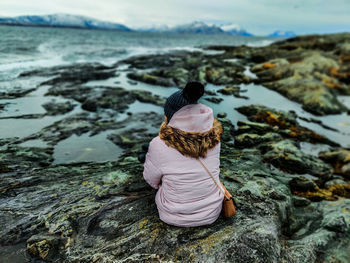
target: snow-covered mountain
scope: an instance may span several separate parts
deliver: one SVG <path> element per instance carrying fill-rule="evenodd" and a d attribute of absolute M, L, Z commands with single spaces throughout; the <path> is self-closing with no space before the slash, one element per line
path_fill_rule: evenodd
<path fill-rule="evenodd" d="M 194 21 L 194 22 L 186 24 L 174 26 L 173 27 L 163 26 L 154 27 L 139 29 L 136 31 L 158 32 L 175 33 L 179 33 L 183 34 L 187 33 L 192 34 L 222 34 L 239 35 L 250 36 L 252 35 L 237 25 L 229 23 L 222 23 L 218 24 L 214 23 L 199 21 Z"/>
<path fill-rule="evenodd" d="M 226 34 L 233 35 L 252 36 L 252 34 L 243 29 L 239 25 L 226 22 L 196 21 L 191 23 L 170 27 L 166 25 L 154 26 L 135 29 L 134 30 L 121 24 L 103 21 L 83 16 L 67 14 L 51 14 L 47 15 L 37 16 L 35 15 L 11 17 L 0 17 L 0 24 L 10 25 L 33 26 L 58 27 L 72 27 L 77 28 L 100 29 L 104 29 L 122 31 L 156 32 L 164 33 L 199 34 Z"/>
<path fill-rule="evenodd" d="M 293 37 L 297 35 L 292 31 L 284 31 L 278 30 L 274 32 L 273 33 L 268 35 L 270 37 Z"/>
<path fill-rule="evenodd" d="M 103 29 L 123 31 L 131 31 L 131 29 L 121 24 L 103 21 L 83 16 L 72 15 L 68 14 L 50 14 L 52 15 L 34 16 L 29 16 L 7 17 L 0 17 L 0 24 L 12 25 L 33 26 L 61 27 L 89 28 L 90 29 Z"/>
<path fill-rule="evenodd" d="M 194 21 L 194 22 L 187 24 L 176 26 L 170 29 L 171 32 L 180 33 L 185 33 L 204 34 L 217 34 L 224 33 L 224 32 L 221 28 L 217 27 L 214 25 L 207 25 L 206 23 L 199 21 Z"/>
<path fill-rule="evenodd" d="M 248 32 L 240 26 L 238 24 L 234 24 L 229 22 L 215 22 L 209 23 L 211 22 L 205 22 L 209 25 L 212 25 L 218 27 L 224 31 L 225 33 L 233 35 L 252 36 L 254 35 Z"/>

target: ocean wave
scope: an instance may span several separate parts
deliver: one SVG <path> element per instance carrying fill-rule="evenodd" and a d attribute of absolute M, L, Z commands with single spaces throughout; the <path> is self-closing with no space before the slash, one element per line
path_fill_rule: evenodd
<path fill-rule="evenodd" d="M 276 40 L 266 39 L 263 40 L 251 42 L 249 42 L 245 45 L 252 47 L 260 47 L 267 46 L 275 42 L 276 42 Z"/>
<path fill-rule="evenodd" d="M 5 71 L 17 69 L 37 68 L 40 67 L 50 67 L 59 65 L 64 64 L 64 61 L 59 57 L 55 57 L 57 58 L 49 59 L 30 60 L 26 61 L 19 61 L 11 63 L 4 64 L 0 64 L 0 71 Z"/>

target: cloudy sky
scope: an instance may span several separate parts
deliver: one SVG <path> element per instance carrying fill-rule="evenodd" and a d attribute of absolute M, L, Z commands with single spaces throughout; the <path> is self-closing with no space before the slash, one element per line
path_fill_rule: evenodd
<path fill-rule="evenodd" d="M 83 15 L 104 20 L 121 23 L 133 28 L 137 28 L 163 24 L 172 25 L 187 23 L 197 20 L 211 20 L 232 22 L 239 25 L 248 31 L 257 35 L 264 35 L 272 32 L 277 29 L 282 30 L 291 30 L 299 34 L 341 32 L 350 32 L 350 0 L 92 0 L 91 0 L 0 0 L 0 16 L 12 16 L 32 14 L 38 15 L 56 13 L 65 13 Z"/>

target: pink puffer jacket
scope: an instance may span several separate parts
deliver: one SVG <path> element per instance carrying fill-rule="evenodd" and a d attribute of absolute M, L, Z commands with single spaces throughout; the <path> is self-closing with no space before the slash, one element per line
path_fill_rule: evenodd
<path fill-rule="evenodd" d="M 222 132 L 222 128 L 220 122 L 213 117 L 213 112 L 211 108 L 202 104 L 191 104 L 182 108 L 174 114 L 169 123 L 163 122 L 159 135 L 151 141 L 146 158 L 143 175 L 145 180 L 154 188 L 158 189 L 155 200 L 158 210 L 160 219 L 166 223 L 177 226 L 190 227 L 211 224 L 219 217 L 222 207 L 222 203 L 224 196 L 213 181 L 210 176 L 197 160 L 192 157 L 199 157 L 205 165 L 211 172 L 218 184 L 219 183 L 220 163 L 220 139 Z"/>

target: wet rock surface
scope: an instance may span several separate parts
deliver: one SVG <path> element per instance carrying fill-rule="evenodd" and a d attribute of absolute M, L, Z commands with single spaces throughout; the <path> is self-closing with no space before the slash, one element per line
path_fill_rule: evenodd
<path fill-rule="evenodd" d="M 0 237 L 0 245 L 25 244 L 31 257 L 50 262 L 60 261 L 73 262 L 77 260 L 89 262 L 126 260 L 131 262 L 146 261 L 188 261 L 201 262 L 205 261 L 238 262 L 278 262 L 282 259 L 286 262 L 308 262 L 319 261 L 324 262 L 333 257 L 347 260 L 346 250 L 350 223 L 348 195 L 342 196 L 338 187 L 323 189 L 317 180 L 296 179 L 283 171 L 272 169 L 269 163 L 273 163 L 260 149 L 252 148 L 243 150 L 233 147 L 235 129 L 228 119 L 219 118 L 224 127 L 221 157 L 221 180 L 234 195 L 237 208 L 237 215 L 230 219 L 219 218 L 216 222 L 209 226 L 194 228 L 181 228 L 168 225 L 159 220 L 154 200 L 156 191 L 146 184 L 142 177 L 143 165 L 137 161 L 137 156 L 142 150 L 142 142 L 147 141 L 147 132 L 140 129 L 114 135 L 110 138 L 130 150 L 119 158 L 116 162 L 51 165 L 50 151 L 45 154 L 30 148 L 21 150 L 12 148 L 0 152 L 3 161 L 2 180 L 0 187 L 1 199 L 0 206 L 1 212 L 0 221 L 3 226 Z M 329 166 L 316 158 L 311 158 L 305 163 L 305 156 L 298 156 L 306 171 L 315 171 L 315 174 L 331 170 Z M 326 197 L 317 197 L 303 194 L 320 191 L 327 193 Z M 280 135 L 269 142 L 273 145 L 283 142 Z M 257 123 L 257 133 L 262 134 L 261 124 Z M 348 185 L 343 185 L 342 191 L 347 192 Z M 289 150 L 293 147 L 289 145 L 283 148 Z M 154 124 L 154 131 L 161 120 Z M 322 247 L 325 253 L 318 253 Z"/>
<path fill-rule="evenodd" d="M 236 98 L 240 98 L 247 99 L 249 98 L 240 94 L 241 92 L 245 92 L 241 90 L 240 86 L 228 86 L 223 89 L 218 90 L 218 92 L 219 92 L 225 95 L 232 95 L 236 97 Z"/>
<path fill-rule="evenodd" d="M 33 89 L 20 89 L 6 92 L 4 91 L 0 91 L 0 98 L 3 99 L 14 99 L 20 97 L 22 97 L 35 90 L 35 88 L 31 88 Z"/>
<path fill-rule="evenodd" d="M 327 152 L 323 152 L 319 154 L 319 157 L 332 165 L 334 169 L 334 173 L 342 175 L 348 178 L 350 178 L 350 150 L 346 149 L 336 149 L 333 151 Z"/>
<path fill-rule="evenodd" d="M 107 79 L 115 75 L 115 68 L 105 66 L 101 64 L 95 63 L 82 63 L 66 66 L 59 66 L 51 68 L 42 69 L 25 72 L 21 73 L 19 77 L 27 77 L 36 76 L 47 77 L 51 77 L 51 79 L 47 81 L 42 82 L 41 85 L 71 85 L 69 86 L 82 84 L 87 82 L 90 80 L 98 80 Z"/>
<path fill-rule="evenodd" d="M 68 102 L 57 103 L 53 101 L 42 105 L 45 109 L 46 110 L 48 115 L 57 115 L 64 114 L 73 110 L 75 106 L 75 105 L 68 101 Z"/>
<path fill-rule="evenodd" d="M 297 115 L 293 112 L 276 111 L 275 109 L 269 108 L 265 106 L 259 105 L 250 105 L 237 108 L 235 109 L 246 116 L 249 120 L 255 122 L 269 124 L 262 126 L 260 125 L 259 129 L 263 127 L 268 130 L 272 130 L 279 132 L 279 133 L 301 141 L 305 141 L 313 143 L 323 143 L 328 144 L 332 146 L 339 146 L 338 144 L 332 141 L 324 136 L 319 134 L 300 125 L 297 120 Z M 243 128 L 246 129 L 246 127 Z"/>
<path fill-rule="evenodd" d="M 219 104 L 223 99 L 218 97 L 209 97 L 207 98 L 204 99 L 213 103 Z"/>
<path fill-rule="evenodd" d="M 214 56 L 208 55 L 198 52 L 177 52 L 167 55 L 161 55 L 156 58 L 152 55 L 148 56 L 143 56 L 127 59 L 122 62 L 140 69 L 152 69 L 156 65 L 161 69 L 153 70 L 143 73 L 132 73 L 128 74 L 129 78 L 151 84 L 163 86 L 177 86 L 183 88 L 189 80 L 196 80 L 204 83 L 211 83 L 219 85 L 245 83 L 250 82 L 250 78 L 243 73 L 245 69 L 243 66 L 223 61 Z M 157 63 L 161 58 L 161 62 Z"/>
<path fill-rule="evenodd" d="M 287 172 L 294 173 L 302 174 L 306 172 L 314 175 L 323 176 L 331 174 L 331 167 L 319 159 L 310 155 L 303 153 L 292 140 L 283 140 L 281 141 L 261 146 L 261 149 L 264 154 L 264 159 L 278 168 Z"/>
<path fill-rule="evenodd" d="M 348 33 L 322 36 L 308 36 L 307 40 L 300 38 L 293 38 L 293 40 L 284 40 L 265 47 L 255 48 L 243 46 L 238 47 L 216 46 L 206 47 L 209 49 L 225 51 L 221 55 L 204 55 L 198 52 L 175 52 L 169 55 L 149 56 L 143 56 L 127 59 L 122 62 L 136 68 L 149 70 L 144 73 L 129 73 L 129 78 L 151 84 L 163 86 L 178 86 L 183 88 L 188 80 L 196 80 L 205 83 L 229 86 L 219 92 L 226 94 L 232 94 L 237 97 L 245 98 L 233 84 L 256 82 L 280 93 L 287 98 L 300 103 L 305 110 L 317 115 L 336 114 L 349 111 L 348 107 L 338 100 L 337 95 L 341 94 L 350 95 L 350 89 L 350 63 L 348 47 L 350 41 Z M 255 79 L 245 73 L 245 67 L 241 65 L 245 63 L 258 78 Z M 240 62 L 230 63 L 229 59 L 239 59 Z M 153 69 L 155 64 L 159 69 Z M 321 43 L 328 43 L 328 46 Z"/>
<path fill-rule="evenodd" d="M 220 56 L 227 58 L 238 58 L 247 60 L 254 63 L 250 69 L 259 77 L 254 81 L 278 92 L 290 99 L 298 102 L 302 104 L 305 110 L 318 115 L 333 114 L 348 111 L 348 108 L 337 99 L 337 94 L 349 94 L 349 55 L 348 46 L 350 41 L 349 34 L 335 34 L 331 35 L 315 35 L 304 37 L 298 37 L 277 42 L 271 45 L 259 48 L 239 47 L 227 47 L 213 46 L 208 48 L 216 50 L 222 50 L 226 52 Z"/>
<path fill-rule="evenodd" d="M 19 78 L 44 77 L 35 89 L 47 87 L 45 95 L 63 97 L 65 102 L 51 100 L 43 104 L 46 113 L 32 114 L 33 120 L 44 118 L 58 118 L 26 137 L 0 138 L 0 262 L 3 254 L 12 255 L 9 251 L 20 248 L 25 252 L 22 262 L 291 262 L 349 262 L 350 218 L 349 150 L 323 135 L 301 125 L 301 118 L 295 113 L 255 104 L 236 108 L 242 118 L 233 124 L 228 118 L 233 107 L 216 115 L 223 126 L 220 162 L 220 179 L 235 198 L 237 215 L 229 220 L 221 217 L 211 225 L 193 228 L 181 228 L 165 224 L 159 218 L 154 200 L 156 192 L 142 179 L 143 164 L 138 161 L 147 149 L 147 144 L 158 132 L 164 116 L 159 112 L 128 112 L 132 104 L 163 106 L 165 98 L 142 88 L 141 82 L 164 87 L 183 87 L 189 79 L 224 86 L 216 91 L 207 90 L 207 94 L 217 102 L 224 96 L 245 99 L 241 85 L 254 82 L 263 84 L 302 104 L 304 109 L 319 115 L 347 111 L 342 104 L 337 102 L 337 94 L 348 94 L 349 36 L 340 34 L 331 36 L 304 36 L 282 41 L 266 47 L 211 47 L 211 49 L 224 50 L 223 54 L 209 55 L 199 52 L 178 51 L 166 54 L 131 57 L 110 67 L 93 63 L 54 67 L 22 73 Z M 54 152 L 58 144 L 72 137 L 85 135 L 94 136 L 104 134 L 105 139 L 122 149 L 122 153 L 113 161 L 54 164 Z M 125 72 L 126 77 L 137 80 L 129 86 L 122 84 L 85 85 L 92 81 L 114 78 L 119 74 L 119 67 L 126 64 L 129 68 Z M 329 147 L 318 155 L 306 152 L 301 143 L 319 144 Z M 44 146 L 25 146 L 27 141 L 42 141 Z M 247 65 L 256 73 L 257 79 L 246 73 Z M 20 92 L 11 97 L 8 92 L 3 98 L 12 98 L 26 96 Z M 292 91 L 300 94 L 299 98 L 293 97 Z M 226 61 L 233 58 L 240 59 L 234 62 Z"/>

